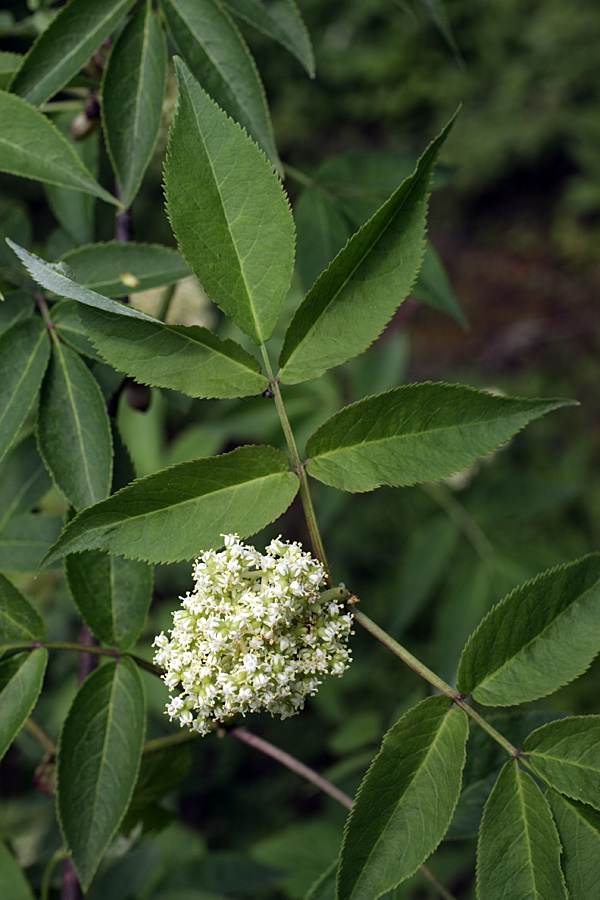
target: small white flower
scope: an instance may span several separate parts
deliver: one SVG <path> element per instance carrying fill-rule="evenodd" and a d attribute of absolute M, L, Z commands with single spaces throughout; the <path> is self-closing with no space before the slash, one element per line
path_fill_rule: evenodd
<path fill-rule="evenodd" d="M 202 735 L 208 734 L 217 721 L 263 709 L 284 718 L 301 711 L 307 696 L 314 694 L 326 674 L 342 675 L 351 661 L 347 645 L 354 618 L 337 602 L 320 600 L 319 589 L 325 585 L 324 567 L 297 543 L 285 543 L 279 538 L 270 542 L 264 555 L 251 546 L 242 544 L 236 535 L 225 535 L 223 552 L 207 551 L 193 564 L 194 591 L 183 596 L 181 608 L 173 612 L 173 629 L 155 638 L 155 663 L 165 670 L 163 678 L 171 692 L 181 691 L 170 699 L 166 711 L 169 716 Z"/>

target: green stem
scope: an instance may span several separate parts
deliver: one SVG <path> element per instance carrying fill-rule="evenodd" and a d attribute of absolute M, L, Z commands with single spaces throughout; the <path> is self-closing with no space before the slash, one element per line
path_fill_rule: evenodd
<path fill-rule="evenodd" d="M 2 643 L 0 646 L 2 650 L 36 649 L 43 648 L 51 650 L 65 650 L 91 654 L 107 656 L 118 659 L 124 656 L 128 656 L 141 668 L 160 677 L 162 673 L 160 669 L 149 662 L 136 655 L 129 653 L 122 653 L 117 650 L 113 650 L 92 645 L 70 642 L 30 641 L 12 642 Z"/>
<path fill-rule="evenodd" d="M 161 300 L 161 304 L 157 316 L 158 319 L 163 322 L 165 321 L 169 311 L 171 303 L 178 285 L 176 284 L 169 285 L 166 289 Z"/>
<path fill-rule="evenodd" d="M 30 716 L 26 721 L 23 728 L 50 754 L 56 754 L 56 744 L 43 728 Z"/>
<path fill-rule="evenodd" d="M 273 375 L 266 353 L 263 346 L 263 353 L 278 413 L 287 444 L 291 454 L 295 470 L 299 478 L 300 484 L 300 496 L 312 545 L 315 555 L 323 565 L 329 583 L 333 584 L 314 509 L 306 472 L 300 457 L 283 401 L 278 380 Z"/>
<path fill-rule="evenodd" d="M 146 741 L 143 747 L 142 754 L 146 755 L 186 743 L 196 739 L 200 736 L 197 732 L 181 729 L 179 732 Z"/>
<path fill-rule="evenodd" d="M 64 849 L 60 848 L 51 857 L 44 871 L 40 889 L 40 900 L 49 900 L 51 884 L 51 879 L 54 871 L 59 862 L 60 862 L 66 858 L 66 853 Z"/>
<path fill-rule="evenodd" d="M 315 180 L 293 166 L 286 164 L 284 167 L 285 177 L 290 176 L 292 179 L 306 187 L 313 187 L 315 184 Z"/>
<path fill-rule="evenodd" d="M 453 688 L 438 676 L 363 613 L 355 609 L 354 617 L 357 622 L 397 656 L 409 667 L 443 694 L 450 698 L 456 705 L 462 709 L 485 731 L 514 758 L 519 758 L 522 753 L 515 747 L 474 710 L 466 700 Z"/>

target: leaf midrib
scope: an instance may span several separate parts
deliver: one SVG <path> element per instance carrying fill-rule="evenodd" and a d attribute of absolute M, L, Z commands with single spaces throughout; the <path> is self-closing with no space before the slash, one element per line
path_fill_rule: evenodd
<path fill-rule="evenodd" d="M 450 720 L 449 716 L 453 709 L 448 709 L 445 714 L 421 763 L 392 810 L 385 825 L 381 830 L 379 835 L 363 865 L 359 876 L 356 880 L 355 885 L 352 891 L 348 896 L 348 900 L 354 896 L 363 878 L 370 861 L 375 853 L 379 845 L 384 838 L 393 820 L 402 806 L 407 794 L 423 771 L 441 736 Z"/>
<path fill-rule="evenodd" d="M 533 750 L 525 751 L 530 757 L 557 763 L 564 767 L 578 769 L 600 775 L 600 766 L 596 767 L 592 765 L 585 765 L 579 762 L 563 757 L 558 757 L 545 751 Z"/>
<path fill-rule="evenodd" d="M 492 418 L 456 425 L 452 425 L 441 426 L 422 431 L 417 431 L 406 434 L 398 434 L 371 440 L 367 440 L 354 444 L 343 445 L 334 449 L 316 453 L 310 460 L 316 460 L 336 454 L 355 450 L 358 448 L 369 446 L 376 444 L 384 444 L 404 440 L 413 439 L 459 429 L 481 427 L 482 425 L 493 424 L 500 422 L 506 422 L 512 418 L 518 417 L 521 413 L 515 412 L 507 416 L 499 416 Z"/>
<path fill-rule="evenodd" d="M 535 867 L 533 858 L 532 845 L 530 837 L 530 827 L 527 815 L 527 811 L 521 777 L 527 777 L 522 775 L 515 761 L 517 789 L 519 804 L 521 808 L 524 835 L 526 843 L 526 849 L 532 886 L 536 897 L 539 895 L 537 884 L 537 880 L 535 876 Z"/>
<path fill-rule="evenodd" d="M 72 48 L 66 55 L 62 56 L 55 66 L 49 69 L 43 77 L 36 79 L 35 84 L 35 90 L 38 91 L 48 79 L 61 69 L 73 56 L 77 54 L 82 47 L 94 40 L 97 32 L 101 30 L 105 23 L 111 19 L 123 5 L 127 4 L 130 0 L 119 0 L 112 7 L 111 11 L 105 15 L 103 19 L 99 20 L 95 29 L 90 32 L 86 32 L 83 38 L 76 44 Z M 29 66 L 26 74 L 30 76 L 36 71 Z M 31 89 L 24 98 L 25 99 L 31 96 Z M 56 19 L 52 23 L 53 27 L 56 23 Z M 52 28 L 53 32 L 56 32 L 56 28 Z"/>
<path fill-rule="evenodd" d="M 399 214 L 403 211 L 417 186 L 421 185 L 423 171 L 426 167 L 424 162 L 420 174 L 418 164 L 416 171 L 410 177 L 411 181 L 400 204 L 394 211 L 384 228 L 378 234 L 374 241 L 370 241 L 364 252 L 335 292 L 331 296 L 325 307 L 299 340 L 281 369 L 280 376 L 290 364 L 302 346 L 317 327 L 354 275 L 366 258 L 387 232 L 394 222 Z M 317 287 L 345 248 L 343 248 L 336 256 L 330 265 L 319 277 L 306 296 L 305 301 L 315 292 L 318 297 Z M 375 217 L 384 208 L 386 204 L 391 202 L 396 191 L 400 191 L 405 182 L 402 182 L 383 207 L 374 214 Z M 356 237 L 362 231 L 367 228 L 372 219 L 369 219 L 353 236 L 350 240 Z M 425 162 L 429 164 L 429 157 Z"/>
<path fill-rule="evenodd" d="M 220 184 L 217 178 L 212 158 L 208 150 L 196 109 L 192 101 L 186 80 L 185 85 L 189 103 L 193 113 L 197 128 L 212 175 L 219 199 L 224 218 L 227 224 L 227 229 L 235 255 L 237 259 L 249 306 L 255 326 L 255 332 L 260 342 L 264 341 L 262 331 L 250 288 L 247 279 L 245 270 L 233 233 L 227 210 L 224 203 Z"/>
<path fill-rule="evenodd" d="M 521 656 L 537 641 L 543 639 L 544 635 L 564 616 L 571 612 L 575 604 L 579 604 L 584 596 L 600 585 L 600 577 L 588 588 L 579 594 L 565 607 L 540 631 L 528 641 L 520 646 L 516 652 L 505 660 L 498 668 L 494 670 L 483 680 L 478 682 L 471 692 L 472 693 L 481 688 L 497 680 L 502 672 L 514 665 L 516 660 Z"/>
<path fill-rule="evenodd" d="M 95 490 L 92 481 L 88 458 L 86 454 L 86 448 L 82 430 L 80 417 L 73 392 L 71 378 L 70 380 L 63 349 L 58 341 L 55 347 L 60 366 L 63 376 L 68 399 L 72 411 L 72 415 L 75 425 L 77 437 L 80 448 L 80 452 L 83 464 L 85 478 L 93 504 L 95 501 Z"/>

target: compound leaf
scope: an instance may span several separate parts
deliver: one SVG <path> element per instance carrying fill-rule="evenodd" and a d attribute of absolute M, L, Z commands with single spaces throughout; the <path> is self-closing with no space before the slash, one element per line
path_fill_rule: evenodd
<path fill-rule="evenodd" d="M 554 789 L 574 799 L 579 800 L 600 809 L 600 716 L 574 716 L 555 721 L 535 730 L 525 740 L 523 748 L 536 772 Z"/>
<path fill-rule="evenodd" d="M 70 0 L 55 16 L 27 53 L 10 86 L 12 92 L 19 95 L 35 106 L 39 106 L 55 95 L 88 61 L 104 41 L 119 24 L 136 0 L 96 0 L 92 3 L 87 0 Z"/>
<path fill-rule="evenodd" d="M 39 388 L 47 365 L 50 351 L 50 342 L 41 318 L 31 318 L 18 321 L 0 335 L 0 397 L 4 398 L 0 411 L 0 460 L 17 438 L 20 429 L 37 397 Z"/>
<path fill-rule="evenodd" d="M 52 357 L 44 380 L 36 425 L 36 434 L 41 455 L 57 486 L 76 509 L 82 509 L 107 497 L 110 489 L 112 469 L 112 442 L 105 402 L 97 382 L 77 353 L 66 346 L 57 342 L 53 347 Z"/>
<path fill-rule="evenodd" d="M 402 717 L 385 736 L 381 749 L 364 779 L 347 822 L 340 858 L 337 885 L 337 900 L 375 900 L 411 876 L 440 843 L 450 823 L 460 792 L 468 728 L 467 716 L 446 697 L 438 696 L 425 699 Z"/>
<path fill-rule="evenodd" d="M 78 692 L 66 718 L 59 740 L 57 774 L 57 804 L 60 827 L 84 891 L 88 888 L 102 856 L 109 844 L 129 804 L 137 777 L 145 731 L 145 698 L 140 676 L 134 663 L 126 657 L 115 663 L 111 662 L 96 669 L 84 682 Z"/>
<path fill-rule="evenodd" d="M 232 398 L 260 394 L 268 388 L 269 382 L 260 372 L 260 363 L 233 341 L 220 339 L 207 329 L 197 325 L 189 326 L 169 325 L 158 322 L 136 321 L 81 305 L 80 315 L 89 336 L 101 356 L 113 367 L 128 374 L 141 383 L 178 390 L 192 397 L 213 398 Z"/>
<path fill-rule="evenodd" d="M 169 139 L 165 178 L 168 213 L 182 253 L 208 294 L 236 325 L 258 344 L 271 336 L 291 281 L 294 252 L 294 226 L 288 203 L 280 181 L 259 149 L 225 113 L 217 107 L 196 82 L 180 60 L 176 60 L 179 89 L 179 103 Z"/>
<path fill-rule="evenodd" d="M 280 167 L 264 92 L 255 63 L 237 28 L 217 0 L 160 0 L 165 19 L 174 45 L 195 78 L 218 105 L 236 121 L 240 123 L 262 148 L 275 167 Z"/>
<path fill-rule="evenodd" d="M 425 232 L 427 204 L 435 161 L 452 123 L 450 123 L 425 151 L 418 163 L 413 175 L 406 179 L 376 213 L 352 237 L 314 284 L 296 312 L 286 334 L 279 361 L 281 366 L 280 380 L 288 385 L 315 378 L 330 368 L 341 364 L 365 351 L 381 333 L 398 307 L 409 293 L 421 266 L 425 249 Z"/>
<path fill-rule="evenodd" d="M 473 693 L 474 699 L 483 704 L 502 706 L 512 705 L 546 696 L 580 675 L 586 670 L 600 649 L 600 554 L 591 554 L 577 561 L 551 569 L 515 589 L 488 613 L 465 647 L 458 667 L 457 686 L 462 694 Z"/>
<path fill-rule="evenodd" d="M 59 131 L 43 114 L 19 97 L 0 91 L 0 118 L 2 125 L 0 136 L 0 170 L 11 174 L 89 193 L 110 203 L 118 204 L 117 200 L 97 183 L 75 151 Z"/>
<path fill-rule="evenodd" d="M 400 387 L 379 395 L 368 397 L 341 410 L 325 422 L 307 441 L 307 470 L 314 478 L 342 490 L 357 492 L 372 490 L 383 484 L 400 486 L 437 480 L 455 473 L 498 447 L 531 421 L 554 409 L 571 404 L 568 400 L 532 400 L 499 396 L 465 386 L 440 383 L 424 383 Z"/>
<path fill-rule="evenodd" d="M 149 3 L 141 7 L 119 36 L 111 52 L 103 79 L 101 111 L 108 151 L 119 183 L 121 204 L 128 209 L 139 188 L 145 171 L 150 161 L 158 136 L 166 79 L 166 44 L 164 32 Z"/>
<path fill-rule="evenodd" d="M 88 628 L 101 642 L 124 651 L 134 646 L 145 624 L 152 595 L 153 574 L 152 568 L 143 562 L 112 556 L 101 551 L 89 551 L 68 556 L 65 561 L 66 576 L 72 598 Z"/>
<path fill-rule="evenodd" d="M 244 537 L 255 533 L 283 513 L 291 503 L 299 487 L 297 476 L 290 470 L 290 460 L 272 447 L 249 445 L 219 456 L 191 460 L 137 480 L 101 503 L 81 513 L 72 520 L 46 558 L 45 565 L 66 554 L 91 549 L 103 549 L 115 554 L 158 563 L 194 558 L 201 550 L 222 546 L 222 534 L 235 532 Z"/>
<path fill-rule="evenodd" d="M 477 900 L 514 900 L 518 897 L 530 900 L 568 900 L 560 866 L 560 842 L 550 810 L 542 794 L 530 775 L 520 770 L 515 761 L 509 761 L 504 766 L 485 806 L 478 842 L 477 883 Z"/>
<path fill-rule="evenodd" d="M 2 758 L 34 708 L 41 690 L 49 652 L 44 648 L 39 648 L 29 653 L 19 653 L 0 663 L 0 760 Z"/>

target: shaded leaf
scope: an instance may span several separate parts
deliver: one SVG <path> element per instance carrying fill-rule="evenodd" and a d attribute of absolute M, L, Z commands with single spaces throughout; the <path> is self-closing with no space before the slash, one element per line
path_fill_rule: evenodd
<path fill-rule="evenodd" d="M 26 598 L 10 581 L 0 574 L 0 643 L 35 640 L 43 641 L 46 636 L 45 624 L 37 611 Z"/>
<path fill-rule="evenodd" d="M 126 835 L 142 820 L 149 809 L 155 808 L 158 801 L 175 790 L 188 775 L 191 764 L 191 745 L 186 743 L 143 753 L 139 772 L 131 802 L 120 828 Z"/>
<path fill-rule="evenodd" d="M 294 206 L 294 215 L 297 231 L 297 266 L 304 289 L 308 290 L 351 237 L 353 229 L 346 217 L 335 206 L 326 192 L 318 187 L 304 189 Z"/>
<path fill-rule="evenodd" d="M 55 543 L 62 529 L 62 518 L 57 515 L 39 513 L 37 514 L 26 514 L 14 516 L 0 533 L 0 569 L 8 571 L 21 572 L 35 572 L 41 560 L 45 555 L 51 545 Z M 56 568 L 57 564 L 53 564 L 51 568 Z"/>
<path fill-rule="evenodd" d="M 0 533 L 12 517 L 16 514 L 30 510 L 43 496 L 52 485 L 38 453 L 34 436 L 29 436 L 13 447 L 0 466 Z"/>
<path fill-rule="evenodd" d="M 45 185 L 45 191 L 52 211 L 63 229 L 76 244 L 86 244 L 93 240 L 96 199 L 91 194 L 56 185 Z M 99 136 L 97 132 L 87 136 L 85 140 L 74 141 L 70 133 L 73 116 L 73 111 L 65 111 L 54 116 L 52 120 L 93 178 L 97 179 L 99 164 Z"/>
<path fill-rule="evenodd" d="M 166 79 L 166 43 L 163 30 L 149 2 L 142 6 L 117 38 L 110 55 L 103 79 L 101 112 L 109 155 L 119 183 L 121 204 L 128 209 L 139 188 L 145 171 L 150 161 L 158 136 Z"/>
<path fill-rule="evenodd" d="M 49 652 L 42 647 L 30 652 L 19 653 L 0 663 L 0 759 L 2 758 L 34 708 L 41 690 Z"/>
<path fill-rule="evenodd" d="M 51 264 L 7 239 L 7 242 L 28 270 L 32 278 L 48 290 L 61 297 L 66 297 L 87 305 L 106 310 L 128 317 L 139 318 L 150 321 L 155 321 L 150 317 L 130 306 L 105 297 L 79 284 L 68 273 L 64 263 Z"/>
<path fill-rule="evenodd" d="M 117 204 L 117 200 L 97 183 L 69 143 L 43 114 L 19 97 L 0 91 L 0 118 L 2 122 L 2 130 L 0 134 L 0 170 L 11 174 L 89 193 L 107 202 Z"/>
<path fill-rule="evenodd" d="M 548 804 L 530 775 L 521 771 L 514 760 L 505 764 L 485 807 L 478 843 L 477 882 L 477 897 L 481 900 L 514 900 L 518 897 L 534 900 L 568 900 L 560 865 L 560 843 Z"/>
<path fill-rule="evenodd" d="M 364 779 L 347 822 L 338 871 L 337 900 L 375 900 L 411 876 L 440 843 L 449 825 L 459 796 L 468 730 L 467 716 L 446 697 L 436 696 L 424 700 L 402 717 L 385 736 L 381 749 Z"/>
<path fill-rule="evenodd" d="M 464 312 L 460 306 L 450 283 L 448 276 L 440 259 L 432 245 L 428 242 L 420 271 L 412 293 L 414 297 L 429 306 L 448 315 L 464 328 L 469 324 Z"/>
<path fill-rule="evenodd" d="M 8 898 L 11 900 L 34 900 L 34 896 L 30 887 L 25 877 L 21 867 L 6 847 L 4 843 L 0 842 L 0 896 Z"/>
<path fill-rule="evenodd" d="M 146 724 L 144 690 L 135 664 L 125 656 L 116 664 L 111 662 L 96 669 L 82 684 L 65 720 L 59 741 L 57 773 L 57 806 L 60 827 L 84 891 L 88 888 L 102 856 L 116 831 L 129 804 L 137 777 Z"/>
<path fill-rule="evenodd" d="M 5 330 L 18 321 L 29 317 L 33 311 L 34 302 L 33 298 L 29 292 L 22 290 L 8 292 L 5 296 L 4 300 L 0 302 L 0 332 Z"/>
<path fill-rule="evenodd" d="M 103 549 L 119 555 L 155 562 L 175 561 L 194 558 L 203 550 L 222 546 L 222 534 L 237 532 L 242 539 L 263 528 L 286 510 L 298 490 L 298 477 L 290 470 L 290 461 L 284 454 L 270 447 L 249 445 L 219 456 L 185 462 L 137 480 L 100 504 L 82 512 L 69 523 L 60 539 L 48 555 L 46 564 L 66 554 L 89 549 Z"/>
<path fill-rule="evenodd" d="M 192 397 L 213 398 L 232 398 L 260 394 L 268 388 L 269 382 L 260 372 L 260 363 L 232 340 L 222 340 L 201 325 L 183 326 L 127 319 L 106 311 L 97 310 L 81 305 L 80 316 L 94 345 L 104 359 L 117 370 L 125 372 L 141 383 L 178 390 Z"/>
<path fill-rule="evenodd" d="M 336 890 L 336 878 L 337 874 L 338 860 L 336 859 L 314 882 L 305 896 L 304 900 L 335 900 Z"/>
<path fill-rule="evenodd" d="M 214 0 L 159 0 L 174 45 L 195 78 L 218 105 L 236 121 L 240 123 L 262 148 L 275 167 L 281 167 L 275 144 L 263 87 L 253 59 L 237 28 L 219 3 Z"/>
<path fill-rule="evenodd" d="M 573 716 L 549 723 L 531 733 L 524 742 L 523 748 L 536 772 L 554 789 L 572 798 L 590 804 L 600 810 L 600 716 Z"/>
<path fill-rule="evenodd" d="M 0 89 L 5 90 L 16 72 L 20 67 L 23 58 L 22 54 L 6 51 L 0 51 Z"/>
<path fill-rule="evenodd" d="M 372 490 L 383 484 L 401 486 L 441 479 L 463 469 L 479 458 L 496 449 L 528 423 L 550 411 L 574 403 L 568 400 L 531 400 L 494 395 L 465 386 L 440 383 L 424 383 L 404 386 L 360 401 L 341 410 L 324 423 L 307 441 L 306 450 L 309 457 L 306 470 L 320 481 L 343 490 L 357 492 Z"/>
<path fill-rule="evenodd" d="M 268 4 L 257 0 L 224 0 L 224 5 L 233 13 L 243 19 L 263 33 L 277 41 L 296 57 L 311 77 L 315 75 L 315 64 L 313 51 L 309 35 L 299 10 L 294 0 L 272 0 Z"/>
<path fill-rule="evenodd" d="M 74 280 L 84 286 L 100 293 L 106 297 L 119 298 L 125 293 L 130 294 L 173 283 L 190 275 L 191 271 L 179 253 L 174 249 L 158 245 L 129 242 L 110 241 L 105 243 L 98 243 L 78 248 L 67 253 L 62 258 L 72 272 Z"/>
<path fill-rule="evenodd" d="M 600 554 L 591 554 L 577 561 L 551 569 L 515 589 L 488 613 L 465 647 L 458 667 L 457 686 L 462 694 L 472 694 L 478 703 L 501 706 L 513 705 L 546 696 L 580 675 L 586 670 L 600 649 Z"/>
<path fill-rule="evenodd" d="M 41 455 L 56 484 L 75 509 L 85 508 L 105 498 L 109 494 L 112 471 L 112 447 L 109 422 L 103 396 L 96 381 L 77 353 L 57 341 L 53 346 L 52 357 L 44 380 L 36 424 L 36 435 Z"/>
<path fill-rule="evenodd" d="M 236 325 L 258 344 L 271 336 L 290 284 L 293 266 L 294 242 L 293 219 L 281 183 L 260 151 L 237 126 L 215 105 L 194 80 L 180 60 L 176 60 L 179 89 L 179 103 L 169 139 L 165 178 L 168 214 L 182 252 L 208 294 Z"/>
<path fill-rule="evenodd" d="M 50 344 L 43 322 L 40 318 L 30 318 L 22 321 L 18 321 L 0 335 L 0 397 L 5 398 L 0 411 L 0 460 L 17 438 L 20 429 L 36 399 L 49 358 Z"/>
<path fill-rule="evenodd" d="M 85 64 L 126 15 L 136 0 L 96 0 L 92 3 L 87 0 L 70 0 L 54 17 L 47 28 L 42 32 L 25 57 L 10 86 L 12 92 L 21 96 L 33 105 L 41 105 L 56 94 Z"/>
<path fill-rule="evenodd" d="M 438 154 L 451 126 L 452 121 L 423 154 L 413 175 L 406 179 L 365 225 L 354 235 L 317 280 L 296 312 L 286 334 L 279 361 L 281 366 L 280 379 L 288 384 L 315 378 L 331 367 L 339 365 L 365 351 L 381 333 L 398 307 L 409 293 L 421 265 L 425 246 L 425 228 L 427 205 L 433 169 Z"/>
<path fill-rule="evenodd" d="M 591 807 L 549 790 L 545 795 L 553 814 L 562 846 L 562 867 L 569 894 L 570 900 L 588 900 L 596 894 L 600 878 L 600 812 Z"/>
<path fill-rule="evenodd" d="M 153 574 L 152 568 L 143 562 L 111 556 L 101 551 L 90 551 L 69 556 L 65 559 L 65 569 L 70 592 L 84 622 L 101 643 L 116 647 L 122 652 L 134 646 L 145 624 L 152 596 Z"/>
<path fill-rule="evenodd" d="M 73 349 L 93 360 L 101 362 L 102 358 L 98 354 L 89 340 L 85 329 L 82 324 L 78 310 L 82 307 L 76 301 L 67 299 L 54 304 L 50 311 L 50 318 L 60 338 Z M 132 321 L 129 317 L 126 321 Z"/>

